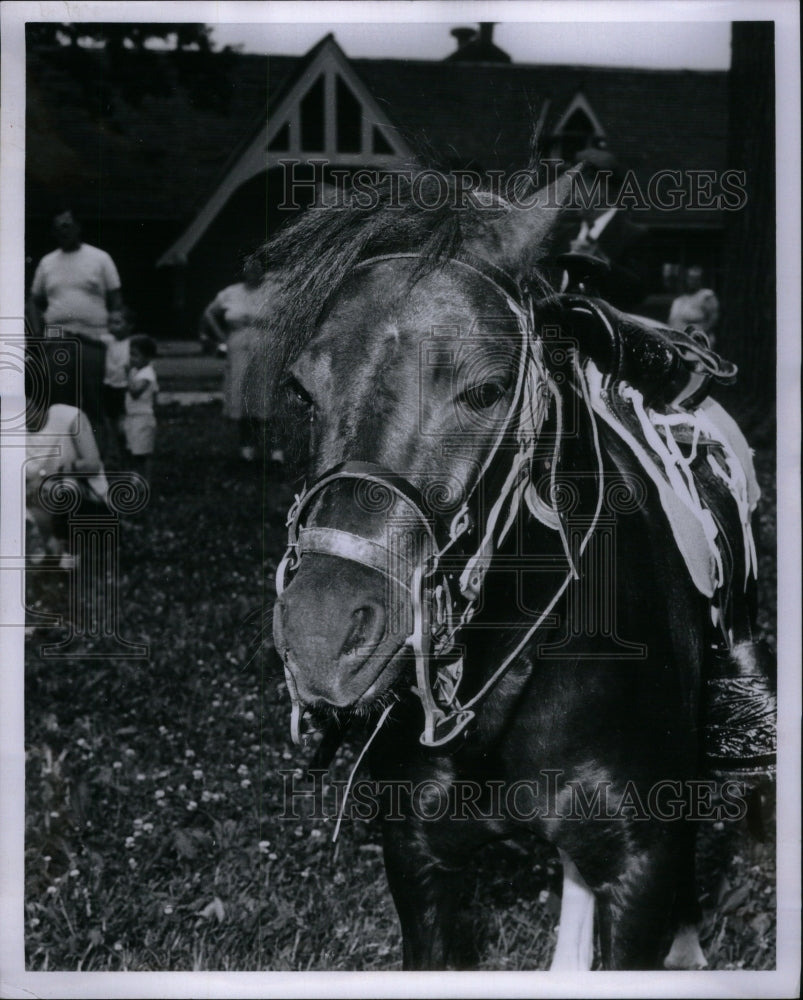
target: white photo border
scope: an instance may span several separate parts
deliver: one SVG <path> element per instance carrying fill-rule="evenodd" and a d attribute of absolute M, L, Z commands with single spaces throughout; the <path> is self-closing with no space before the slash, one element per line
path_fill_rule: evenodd
<path fill-rule="evenodd" d="M 324 24 L 375 22 L 457 23 L 493 17 L 495 21 L 631 21 L 638 22 L 772 20 L 776 21 L 776 102 L 778 336 L 777 401 L 778 556 L 779 752 L 778 777 L 778 915 L 777 970 L 764 972 L 619 973 L 555 974 L 488 972 L 456 973 L 31 973 L 23 968 L 23 840 L 24 818 L 23 628 L 1 626 L 13 621 L 19 583 L 9 586 L 10 573 L 0 573 L 0 703 L 2 710 L 0 777 L 0 995 L 7 997 L 261 997 L 267 994 L 291 997 L 394 996 L 619 997 L 781 997 L 798 995 L 800 968 L 800 665 L 801 661 L 800 456 L 800 96 L 799 11 L 795 0 L 686 0 L 681 4 L 660 0 L 602 0 L 598 2 L 501 0 L 495 3 L 415 2 L 210 3 L 132 2 L 64 4 L 55 2 L 2 4 L 2 117 L 0 121 L 0 344 L 23 336 L 24 294 L 25 21 L 190 21 L 210 24 L 302 21 Z M 24 448 L 2 447 L 0 553 L 20 551 L 20 480 Z M 0 393 L 3 421 L 25 409 L 21 374 L 0 362 Z"/>

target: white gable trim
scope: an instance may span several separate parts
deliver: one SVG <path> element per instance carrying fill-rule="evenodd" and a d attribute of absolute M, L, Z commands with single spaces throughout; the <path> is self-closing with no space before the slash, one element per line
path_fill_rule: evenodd
<path fill-rule="evenodd" d="M 595 134 L 600 137 L 606 137 L 606 133 L 600 122 L 587 99 L 583 93 L 578 92 L 572 99 L 566 109 L 561 116 L 552 131 L 553 138 L 561 135 L 565 129 L 567 124 L 573 113 L 579 109 L 585 113 L 592 125 Z"/>
<path fill-rule="evenodd" d="M 329 38 L 276 108 L 270 109 L 270 93 L 268 97 L 269 119 L 228 172 L 183 233 L 157 261 L 157 266 L 167 266 L 185 262 L 192 249 L 235 191 L 245 182 L 285 160 L 326 160 L 330 165 L 387 168 L 414 161 L 414 154 L 354 71 L 347 58 L 333 38 Z M 360 152 L 340 153 L 336 147 L 335 91 L 337 76 L 342 78 L 363 108 Z M 305 95 L 323 74 L 324 79 L 324 148 L 317 151 L 301 150 L 300 105 Z M 279 151 L 267 151 L 269 146 L 284 125 L 289 127 L 289 148 Z M 373 129 L 378 129 L 392 153 L 373 153 Z"/>

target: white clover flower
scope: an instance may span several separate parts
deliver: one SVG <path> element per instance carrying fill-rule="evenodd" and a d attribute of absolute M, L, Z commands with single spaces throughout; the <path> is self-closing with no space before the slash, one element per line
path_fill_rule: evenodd
<path fill-rule="evenodd" d="M 143 831 L 146 833 L 151 833 L 154 828 L 153 824 L 149 822 L 143 823 Z"/>
<path fill-rule="evenodd" d="M 192 773 L 193 780 L 201 780 L 203 777 L 203 770 L 199 768 L 195 768 Z"/>
<path fill-rule="evenodd" d="M 245 789 L 249 788 L 251 786 L 251 782 L 248 778 L 244 778 L 240 783 L 240 786 Z"/>
<path fill-rule="evenodd" d="M 160 789 L 155 791 L 154 796 L 157 800 L 162 799 L 165 797 L 165 792 Z"/>
<path fill-rule="evenodd" d="M 201 801 L 205 803 L 211 801 L 213 797 L 211 793 L 207 790 L 203 790 L 201 794 Z"/>
<path fill-rule="evenodd" d="M 190 811 L 193 811 L 197 809 L 198 805 L 193 799 L 187 802 L 186 808 Z"/>
<path fill-rule="evenodd" d="M 270 846 L 270 841 L 266 840 L 261 840 L 263 841 L 259 841 L 258 846 L 259 853 L 263 854 L 267 853 Z"/>
<path fill-rule="evenodd" d="M 121 761 L 114 761 L 112 765 L 113 769 L 117 770 L 121 769 L 123 765 Z"/>
<path fill-rule="evenodd" d="M 168 904 L 164 906 L 163 911 L 164 914 L 169 916 L 170 915 L 174 912 L 174 910 L 173 906 Z"/>
<path fill-rule="evenodd" d="M 186 758 L 193 758 L 197 755 L 195 753 L 191 748 L 190 750 L 189 748 L 185 750 L 185 754 L 184 754 Z"/>
<path fill-rule="evenodd" d="M 277 859 L 278 855 L 272 852 L 268 854 L 268 859 L 272 861 L 278 860 Z"/>

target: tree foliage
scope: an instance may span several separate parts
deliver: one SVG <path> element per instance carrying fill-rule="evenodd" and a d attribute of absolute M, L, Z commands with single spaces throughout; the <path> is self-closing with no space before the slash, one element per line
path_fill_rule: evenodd
<path fill-rule="evenodd" d="M 235 53 L 229 46 L 217 51 L 208 25 L 194 23 L 119 23 L 85 22 L 81 23 L 29 23 L 26 28 L 29 72 L 35 82 L 38 74 L 53 72 L 63 74 L 80 88 L 80 101 L 100 117 L 112 118 L 121 102 L 137 108 L 146 97 L 170 98 L 178 87 L 186 89 L 192 102 L 198 106 L 226 111 L 229 96 L 228 75 Z"/>
<path fill-rule="evenodd" d="M 214 47 L 209 26 L 195 23 L 149 23 L 95 22 L 73 23 L 40 22 L 29 24 L 27 28 L 28 45 L 33 47 L 74 46 L 100 47 L 110 51 L 129 49 L 140 51 L 154 42 L 175 50 L 196 50 L 204 52 L 212 51 Z"/>

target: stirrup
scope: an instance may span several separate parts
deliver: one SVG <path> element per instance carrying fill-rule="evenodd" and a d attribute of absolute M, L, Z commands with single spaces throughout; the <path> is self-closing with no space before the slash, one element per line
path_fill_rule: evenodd
<path fill-rule="evenodd" d="M 761 662 L 760 644 L 744 641 L 717 659 L 714 671 L 705 681 L 704 700 L 703 752 L 707 771 L 717 777 L 755 783 L 775 780 L 777 752 L 776 718 L 777 714 L 776 696 L 769 676 Z"/>

